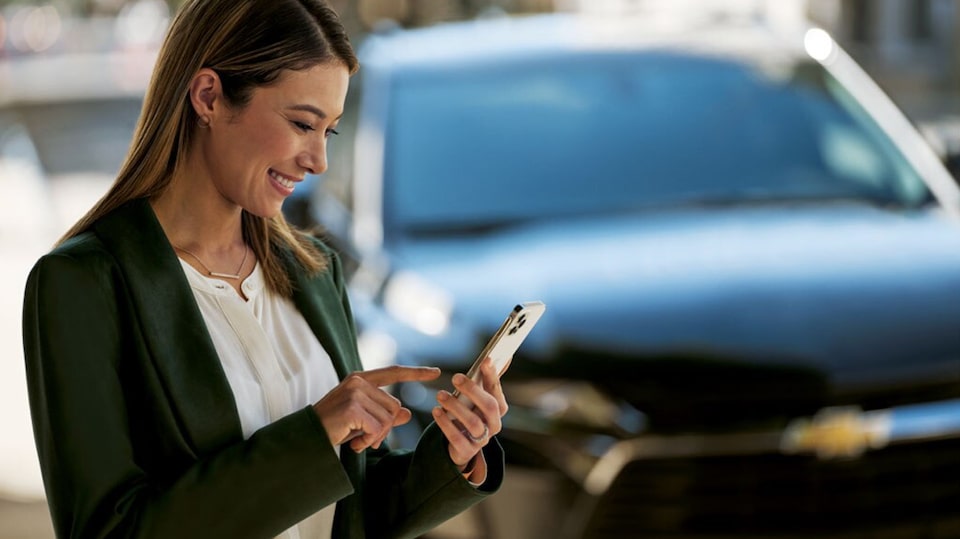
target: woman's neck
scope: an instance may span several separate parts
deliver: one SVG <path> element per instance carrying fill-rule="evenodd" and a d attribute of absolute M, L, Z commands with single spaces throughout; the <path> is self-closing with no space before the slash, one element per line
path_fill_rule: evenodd
<path fill-rule="evenodd" d="M 174 247 L 204 252 L 213 255 L 226 255 L 240 248 L 246 248 L 242 232 L 242 209 L 224 198 L 205 177 L 191 174 L 189 170 L 185 170 L 173 177 L 169 185 L 160 195 L 151 200 L 151 205 L 169 241 Z"/>

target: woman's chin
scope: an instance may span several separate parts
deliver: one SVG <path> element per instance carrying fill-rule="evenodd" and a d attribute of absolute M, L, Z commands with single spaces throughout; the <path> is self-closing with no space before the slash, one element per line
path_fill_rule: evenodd
<path fill-rule="evenodd" d="M 252 215 L 265 219 L 271 219 L 281 214 L 282 212 L 282 204 L 278 204 L 274 206 L 268 205 L 259 205 L 251 207 L 244 207 L 244 211 Z"/>

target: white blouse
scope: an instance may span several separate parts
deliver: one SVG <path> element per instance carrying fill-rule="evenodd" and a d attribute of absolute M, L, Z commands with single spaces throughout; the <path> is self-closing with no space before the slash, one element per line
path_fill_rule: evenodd
<path fill-rule="evenodd" d="M 340 382 L 331 360 L 300 313 L 289 299 L 276 295 L 266 288 L 260 265 L 256 265 L 251 275 L 241 285 L 246 301 L 227 282 L 203 275 L 184 260 L 180 260 L 235 398 L 244 439 L 248 439 L 257 430 L 281 418 L 316 402 Z M 332 504 L 284 532 L 278 539 L 328 539 L 331 535 L 335 504 Z"/>

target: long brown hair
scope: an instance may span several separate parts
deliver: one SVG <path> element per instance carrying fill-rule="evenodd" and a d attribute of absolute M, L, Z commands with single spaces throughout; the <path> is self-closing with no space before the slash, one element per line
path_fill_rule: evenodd
<path fill-rule="evenodd" d="M 240 109 L 247 104 L 255 88 L 272 84 L 286 70 L 300 70 L 330 62 L 339 62 L 352 73 L 358 69 L 358 62 L 338 15 L 322 0 L 187 0 L 179 10 L 161 47 L 131 146 L 116 180 L 106 194 L 62 237 L 61 242 L 88 230 L 94 222 L 130 200 L 156 196 L 163 192 L 176 172 L 184 163 L 197 128 L 197 118 L 188 96 L 190 81 L 199 69 L 206 67 L 218 72 L 227 104 Z M 243 211 L 243 235 L 259 259 L 269 288 L 285 296 L 292 295 L 292 285 L 279 258 L 278 250 L 289 250 L 308 274 L 325 270 L 326 260 L 306 235 L 290 226 L 281 214 L 268 220 Z"/>

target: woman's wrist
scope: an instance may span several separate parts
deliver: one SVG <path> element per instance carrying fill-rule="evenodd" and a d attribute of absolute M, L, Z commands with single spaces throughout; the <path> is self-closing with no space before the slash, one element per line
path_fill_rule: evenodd
<path fill-rule="evenodd" d="M 482 451 L 479 451 L 476 455 L 461 468 L 460 472 L 465 479 L 475 486 L 481 485 L 486 479 L 486 463 Z"/>
<path fill-rule="evenodd" d="M 480 452 L 477 454 L 466 463 L 464 465 L 458 466 L 459 471 L 465 478 L 472 474 L 476 466 L 477 456 Z"/>

